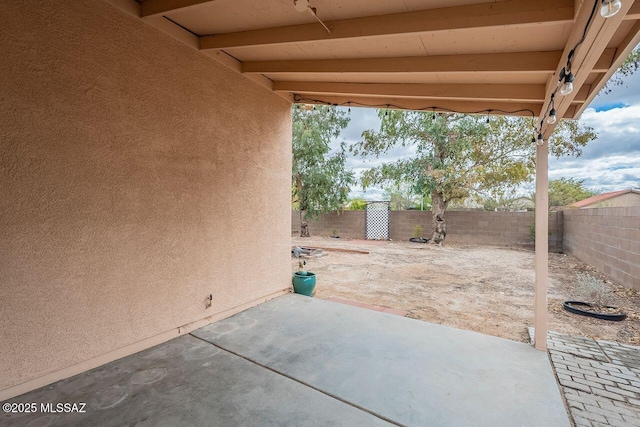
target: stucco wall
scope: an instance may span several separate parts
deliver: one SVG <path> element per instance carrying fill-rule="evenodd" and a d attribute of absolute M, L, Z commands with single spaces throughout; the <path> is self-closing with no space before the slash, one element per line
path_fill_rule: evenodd
<path fill-rule="evenodd" d="M 587 206 L 583 207 L 583 209 L 590 208 L 619 207 L 625 207 L 640 206 L 640 194 L 636 193 L 627 193 L 622 195 L 618 196 Z"/>
<path fill-rule="evenodd" d="M 0 189 L 0 390 L 59 370 L 274 293 L 289 286 L 291 119 L 289 102 L 103 1 L 7 1 L 0 4 Z M 205 310 L 205 297 L 213 293 L 213 307 Z"/>
<path fill-rule="evenodd" d="M 640 207 L 619 207 L 617 208 L 596 208 L 567 210 L 563 211 L 565 228 L 564 237 L 564 245 L 566 252 L 591 265 L 614 280 L 626 286 L 635 288 L 640 290 Z"/>

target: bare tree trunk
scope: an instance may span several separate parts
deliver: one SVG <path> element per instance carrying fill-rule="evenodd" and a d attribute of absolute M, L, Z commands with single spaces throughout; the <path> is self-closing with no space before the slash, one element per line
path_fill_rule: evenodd
<path fill-rule="evenodd" d="M 309 231 L 308 228 L 308 224 L 306 220 L 304 218 L 304 211 L 300 209 L 300 225 L 301 223 L 300 237 L 310 237 Z"/>
<path fill-rule="evenodd" d="M 304 203 L 303 192 L 303 188 L 302 181 L 299 175 L 296 175 L 295 179 L 296 181 L 296 188 L 297 186 L 300 214 L 300 227 L 301 225 L 300 233 L 300 237 L 310 237 L 308 228 L 308 224 L 305 218 L 305 210 L 303 209 Z"/>
<path fill-rule="evenodd" d="M 430 242 L 433 244 L 443 245 L 446 235 L 445 213 L 448 202 L 444 201 L 443 194 L 433 189 L 431 193 L 432 199 L 432 207 L 433 229 L 433 234 Z"/>

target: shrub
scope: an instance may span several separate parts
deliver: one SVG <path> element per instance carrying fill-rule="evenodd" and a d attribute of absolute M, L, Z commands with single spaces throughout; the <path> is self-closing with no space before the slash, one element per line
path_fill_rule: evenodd
<path fill-rule="evenodd" d="M 578 283 L 578 291 L 583 299 L 593 304 L 599 309 L 600 309 L 607 305 L 607 300 L 608 292 L 603 281 L 587 273 L 578 273 L 577 277 Z"/>

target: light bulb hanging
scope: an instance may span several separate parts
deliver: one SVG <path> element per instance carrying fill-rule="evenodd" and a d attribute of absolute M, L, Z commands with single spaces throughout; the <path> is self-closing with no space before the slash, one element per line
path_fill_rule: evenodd
<path fill-rule="evenodd" d="M 544 144 L 544 140 L 542 135 L 540 132 L 538 135 L 537 141 L 537 145 L 540 146 Z"/>
<path fill-rule="evenodd" d="M 617 14 L 620 10 L 622 6 L 621 0 L 603 0 L 600 11 L 601 15 L 605 18 L 609 18 Z"/>
<path fill-rule="evenodd" d="M 566 95 L 570 94 L 573 90 L 573 85 L 574 77 L 572 73 L 569 73 L 564 76 L 564 82 L 561 86 L 559 91 L 561 95 Z"/>
<path fill-rule="evenodd" d="M 548 124 L 552 124 L 556 123 L 557 119 L 556 112 L 555 108 L 552 108 L 546 121 L 547 121 Z"/>

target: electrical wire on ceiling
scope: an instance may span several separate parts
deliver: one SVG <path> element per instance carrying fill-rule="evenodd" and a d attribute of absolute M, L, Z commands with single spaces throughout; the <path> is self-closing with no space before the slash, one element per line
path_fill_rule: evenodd
<path fill-rule="evenodd" d="M 572 62 L 577 49 L 584 42 L 586 35 L 600 4 L 600 13 L 605 19 L 614 16 L 621 8 L 622 4 L 621 0 L 595 0 L 589 17 L 583 30 L 581 38 L 577 42 L 570 51 L 567 57 L 567 62 L 560 72 L 559 79 L 555 88 L 551 95 L 549 104 L 547 106 L 545 112 L 541 117 L 539 127 L 536 129 L 538 134 L 537 141 L 538 145 L 542 145 L 544 142 L 541 132 L 545 119 L 548 124 L 554 124 L 557 120 L 555 105 L 555 98 L 557 94 L 566 95 L 572 93 L 573 89 L 574 76 L 572 72 Z"/>
<path fill-rule="evenodd" d="M 573 90 L 574 76 L 572 72 L 572 64 L 576 51 L 585 40 L 588 29 L 591 24 L 600 5 L 600 12 L 603 17 L 608 18 L 616 14 L 621 8 L 621 0 L 594 0 L 594 4 L 581 37 L 569 52 L 566 65 L 561 70 L 556 87 L 552 93 L 544 113 L 540 118 L 539 126 L 532 125 L 534 132 L 533 142 L 539 145 L 545 144 L 542 134 L 542 128 L 545 122 L 552 124 L 556 123 L 557 119 L 555 104 L 556 95 L 569 95 Z M 495 109 L 487 109 L 475 111 L 460 111 L 434 106 L 428 106 L 420 108 L 413 108 L 417 111 L 440 111 L 449 113 L 472 114 L 486 114 L 489 116 L 492 112 L 506 114 L 529 113 L 533 122 L 535 118 L 535 112 L 530 109 L 521 109 L 510 111 Z M 348 106 L 350 111 L 351 105 L 365 107 L 393 109 L 406 109 L 403 107 L 392 104 L 366 104 L 355 101 L 349 101 L 339 104 L 334 104 L 320 100 L 302 97 L 294 93 L 294 102 L 303 103 L 322 104 L 332 106 Z M 309 9 L 330 34 L 330 30 L 326 26 L 316 15 L 315 8 L 311 8 L 308 0 L 294 0 L 294 5 L 298 11 L 303 12 Z M 313 109 L 305 105 L 303 109 Z"/>
<path fill-rule="evenodd" d="M 304 110 L 313 110 L 313 104 L 318 104 L 336 107 L 342 107 L 347 106 L 350 111 L 351 106 L 403 110 L 407 108 L 393 104 L 368 104 L 356 101 L 348 101 L 341 103 L 331 103 L 326 101 L 304 97 L 294 93 L 294 103 L 301 104 L 300 108 Z M 487 114 L 487 123 L 489 120 L 489 115 L 492 113 L 506 114 L 505 115 L 521 113 L 527 113 L 531 115 L 532 127 L 534 127 L 533 121 L 535 117 L 535 112 L 530 109 L 520 109 L 509 111 L 498 109 L 488 109 L 473 111 L 459 111 L 434 105 L 416 108 L 411 108 L 411 110 L 418 111 L 430 111 L 434 113 L 440 112 L 464 114 Z"/>
<path fill-rule="evenodd" d="M 328 34 L 332 33 L 325 23 L 321 20 L 317 13 L 317 9 L 311 6 L 308 0 L 293 0 L 294 6 L 297 11 L 302 13 L 307 12 L 313 15 L 318 22 L 324 27 Z"/>

